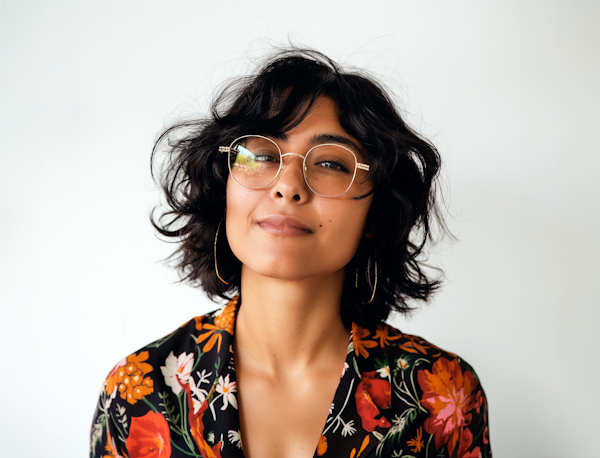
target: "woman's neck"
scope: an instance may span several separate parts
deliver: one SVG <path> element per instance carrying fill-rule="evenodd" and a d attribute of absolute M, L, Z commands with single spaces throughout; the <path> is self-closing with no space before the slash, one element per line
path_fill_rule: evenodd
<path fill-rule="evenodd" d="M 254 368 L 274 377 L 294 377 L 299 374 L 321 369 L 336 361 L 345 354 L 349 338 L 349 331 L 343 327 L 340 312 L 340 306 L 344 276 L 343 270 L 324 277 L 306 279 L 298 281 L 287 281 L 260 276 L 244 266 L 242 272 L 241 292 L 242 302 L 236 321 L 235 344 L 236 359 L 242 358 L 246 367 Z"/>

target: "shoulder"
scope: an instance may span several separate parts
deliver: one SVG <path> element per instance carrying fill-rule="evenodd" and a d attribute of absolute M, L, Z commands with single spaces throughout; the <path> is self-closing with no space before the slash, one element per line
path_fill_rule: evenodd
<path fill-rule="evenodd" d="M 419 336 L 404 333 L 388 324 L 377 325 L 373 335 L 386 357 L 391 375 L 398 379 L 408 372 L 424 394 L 422 401 L 427 402 L 427 397 L 441 389 L 458 389 L 468 396 L 481 389 L 479 378 L 472 366 L 460 356 L 442 348 Z"/>
<path fill-rule="evenodd" d="M 443 367 L 459 367 L 464 371 L 476 374 L 471 365 L 455 353 L 445 350 L 425 339 L 419 336 L 404 333 L 398 329 L 386 323 L 382 323 L 372 328 L 353 327 L 355 352 L 364 364 L 370 362 L 377 365 L 377 360 L 381 363 L 386 362 L 391 371 L 404 370 L 418 366 L 421 370 L 435 365 L 440 371 Z M 447 362 L 453 362 L 449 366 Z"/>
<path fill-rule="evenodd" d="M 105 388 L 108 396 L 119 397 L 132 405 L 137 403 L 146 393 L 151 392 L 151 388 L 158 378 L 158 374 L 168 372 L 171 366 L 176 363 L 180 365 L 198 355 L 207 353 L 215 347 L 220 351 L 224 342 L 229 343 L 229 339 L 232 335 L 238 299 L 234 298 L 220 308 L 201 316 L 193 318 L 169 334 L 143 347 L 119 361 L 110 372 L 105 382 Z"/>
<path fill-rule="evenodd" d="M 180 366 L 193 359 L 194 354 L 198 352 L 198 344 L 206 340 L 211 341 L 210 337 L 218 335 L 215 331 L 224 327 L 219 325 L 221 317 L 227 310 L 228 305 L 221 308 L 191 319 L 167 335 L 146 345 L 138 350 L 130 354 L 117 363 L 107 376 L 104 387 L 107 395 L 122 399 L 131 405 L 135 404 L 145 396 L 153 391 L 153 387 L 159 377 L 170 370 L 170 366 L 176 365 Z M 207 346 L 205 341 L 204 343 L 205 352 Z"/>
<path fill-rule="evenodd" d="M 491 457 L 488 426 L 487 401 L 479 378 L 471 365 L 459 356 L 436 345 L 421 337 L 404 333 L 390 325 L 384 323 L 368 329 L 354 326 L 353 331 L 356 358 L 364 381 L 369 388 L 377 386 L 370 379 L 388 380 L 389 394 L 387 402 L 381 405 L 381 412 L 386 418 L 390 427 L 379 447 L 382 456 L 402 448 L 421 453 L 427 444 L 440 452 L 443 447 L 449 456 L 476 456 Z"/>
<path fill-rule="evenodd" d="M 168 423 L 173 421 L 172 415 L 177 415 L 173 407 L 189 390 L 189 383 L 193 372 L 209 368 L 214 372 L 214 363 L 220 356 L 216 347 L 225 347 L 229 341 L 221 336 L 233 327 L 226 317 L 231 318 L 231 302 L 224 307 L 190 320 L 166 336 L 151 343 L 128 355 L 116 364 L 103 382 L 91 430 L 91 457 L 103 456 L 105 449 L 124 452 L 133 444 L 131 437 L 152 422 L 152 430 L 168 432 L 169 428 Z M 201 383 L 207 384 L 206 372 L 202 372 Z M 198 387 L 197 392 L 204 392 Z"/>

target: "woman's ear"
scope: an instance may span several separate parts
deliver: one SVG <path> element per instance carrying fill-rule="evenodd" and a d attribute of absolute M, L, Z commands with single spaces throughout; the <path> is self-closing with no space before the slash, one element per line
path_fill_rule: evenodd
<path fill-rule="evenodd" d="M 375 229 L 373 225 L 370 225 L 364 235 L 365 238 L 369 238 L 370 239 L 374 237 L 375 233 Z"/>

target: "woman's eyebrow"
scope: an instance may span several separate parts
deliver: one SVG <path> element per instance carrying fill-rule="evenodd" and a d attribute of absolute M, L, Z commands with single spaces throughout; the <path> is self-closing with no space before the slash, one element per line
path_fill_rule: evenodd
<path fill-rule="evenodd" d="M 344 145 L 349 147 L 357 153 L 361 153 L 361 148 L 354 142 L 348 138 L 344 136 L 338 134 L 332 133 L 324 133 L 320 134 L 316 134 L 311 138 L 310 143 L 314 146 L 321 144 L 328 143 L 334 143 Z M 288 137 L 286 133 L 276 133 L 269 136 L 276 140 L 287 142 Z"/>
<path fill-rule="evenodd" d="M 337 134 L 328 133 L 324 134 L 320 134 L 316 135 L 311 139 L 311 143 L 315 145 L 326 143 L 334 143 L 344 145 L 349 147 L 355 151 L 360 153 L 361 149 L 353 141 L 346 137 Z"/>

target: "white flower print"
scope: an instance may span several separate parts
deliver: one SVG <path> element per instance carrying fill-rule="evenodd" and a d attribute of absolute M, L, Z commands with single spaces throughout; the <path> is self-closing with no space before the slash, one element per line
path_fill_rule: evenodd
<path fill-rule="evenodd" d="M 389 378 L 390 376 L 390 369 L 389 365 L 388 365 L 377 370 L 378 374 L 383 378 Z"/>
<path fill-rule="evenodd" d="M 193 408 L 194 414 L 197 414 L 201 407 L 204 401 L 201 401 L 193 397 L 192 398 Z"/>
<path fill-rule="evenodd" d="M 399 358 L 397 362 L 399 367 L 404 370 L 404 369 L 408 368 L 409 364 L 407 360 L 403 358 Z"/>
<path fill-rule="evenodd" d="M 211 372 L 207 374 L 205 369 L 202 373 L 198 372 L 197 373 L 199 380 L 197 385 L 193 378 L 191 378 L 189 380 L 190 389 L 192 394 L 193 400 L 194 411 L 196 414 L 202 404 L 206 399 L 208 392 L 207 390 L 200 387 L 202 383 L 209 383 L 208 377 L 213 373 Z"/>
<path fill-rule="evenodd" d="M 106 401 L 105 408 L 108 409 L 109 409 L 112 403 L 112 402 L 116 397 L 118 386 L 116 383 L 112 393 L 106 397 Z"/>
<path fill-rule="evenodd" d="M 185 352 L 176 357 L 175 357 L 173 352 L 171 351 L 165 362 L 166 366 L 161 366 L 162 373 L 165 378 L 165 383 L 172 388 L 173 392 L 177 395 L 182 391 L 183 386 L 187 384 L 190 377 L 194 359 L 193 353 L 187 354 Z"/>
<path fill-rule="evenodd" d="M 203 383 L 209 383 L 208 376 L 209 378 L 211 374 L 212 376 L 212 372 L 206 373 L 206 369 L 203 369 L 203 370 L 201 374 L 198 370 L 196 373 L 199 378 L 198 385 L 199 386 Z"/>
<path fill-rule="evenodd" d="M 390 429 L 388 431 L 387 435 L 393 434 L 397 434 L 403 431 L 406 420 L 406 414 L 411 411 L 408 409 L 404 412 L 403 412 L 401 416 L 396 415 L 393 421 L 392 420 L 392 425 Z"/>
<path fill-rule="evenodd" d="M 326 435 L 329 430 L 333 427 L 333 431 L 334 433 L 339 429 L 340 425 L 343 425 L 343 429 L 345 429 L 347 424 L 343 421 L 340 417 L 344 410 L 352 393 L 353 393 L 352 389 L 355 379 L 351 380 L 349 390 L 344 403 L 335 418 L 330 422 L 331 418 L 328 418 L 326 421 L 330 423 L 325 428 L 322 435 Z M 349 427 L 353 430 L 352 426 Z M 350 432 L 350 429 L 347 431 Z"/>
<path fill-rule="evenodd" d="M 228 431 L 228 436 L 231 443 L 241 449 L 242 449 L 242 441 L 241 437 L 240 432 L 239 430 L 235 431 L 233 430 Z"/>
<path fill-rule="evenodd" d="M 344 362 L 344 364 L 342 372 L 342 377 L 343 377 L 345 373 L 349 368 L 349 366 L 347 362 Z"/>
<path fill-rule="evenodd" d="M 225 411 L 229 403 L 235 408 L 238 409 L 236 397 L 234 393 L 236 392 L 236 382 L 230 382 L 229 375 L 228 373 L 224 380 L 222 376 L 219 377 L 219 382 L 216 388 L 217 392 L 222 394 L 223 398 L 223 407 L 220 409 Z"/>
<path fill-rule="evenodd" d="M 356 430 L 353 426 L 353 420 L 348 421 L 350 422 L 345 423 L 342 429 L 341 433 L 344 438 L 348 435 L 350 435 L 350 436 L 356 432 Z"/>

